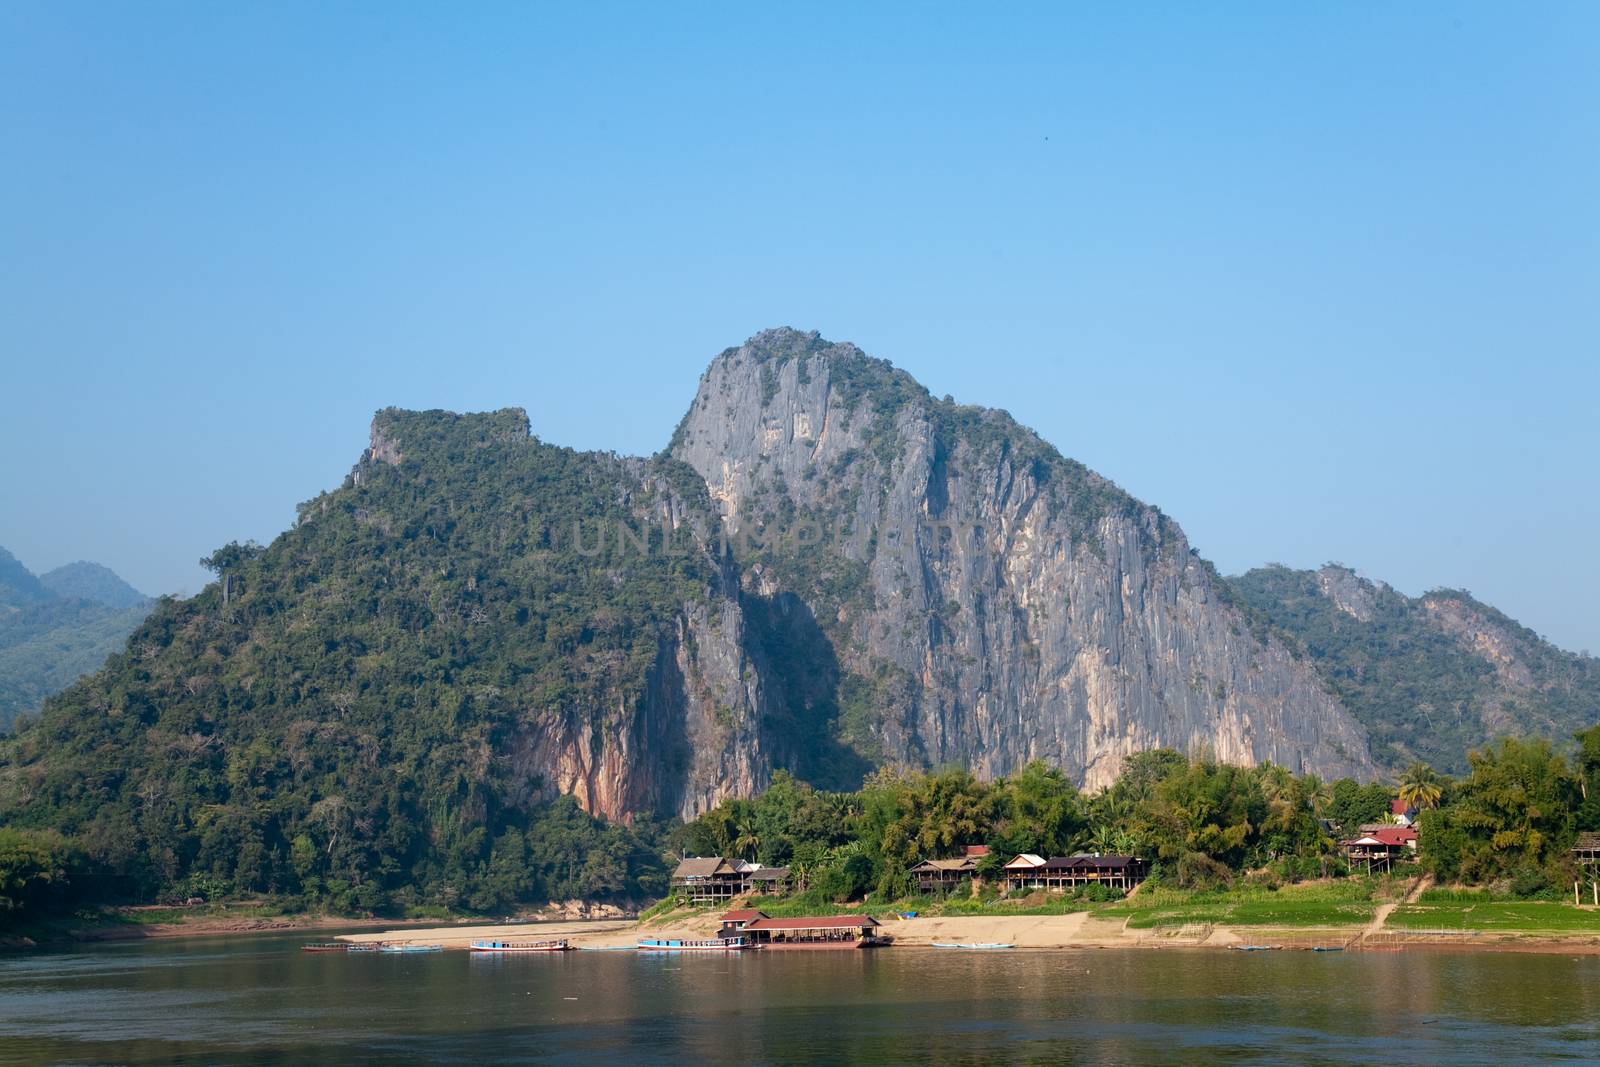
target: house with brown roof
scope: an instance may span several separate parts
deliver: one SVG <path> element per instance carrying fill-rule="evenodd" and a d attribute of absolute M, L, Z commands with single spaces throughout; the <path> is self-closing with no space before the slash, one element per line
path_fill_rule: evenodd
<path fill-rule="evenodd" d="M 1600 873 L 1600 833 L 1594 832 L 1579 832 L 1574 846 L 1570 851 L 1576 862 L 1589 868 L 1592 873 Z"/>
<path fill-rule="evenodd" d="M 693 904 L 722 903 L 740 895 L 753 892 L 765 895 L 776 895 L 788 890 L 791 880 L 791 872 L 789 867 L 765 867 L 756 863 L 716 857 L 686 857 L 680 861 L 670 878 L 670 889 L 680 902 Z"/>
<path fill-rule="evenodd" d="M 879 932 L 880 925 L 873 917 L 865 915 L 838 915 L 821 917 L 761 918 L 750 922 L 744 929 L 758 947 L 765 949 L 860 949 L 889 943 Z"/>
<path fill-rule="evenodd" d="M 791 867 L 766 867 L 756 866 L 754 869 L 744 872 L 743 877 L 746 891 L 762 895 L 780 895 L 791 889 L 792 877 Z"/>
<path fill-rule="evenodd" d="M 736 863 L 721 857 L 686 857 L 680 861 L 670 878 L 670 888 L 680 902 L 696 904 L 724 902 L 743 892 L 744 879 Z"/>
<path fill-rule="evenodd" d="M 915 880 L 919 891 L 923 893 L 949 893 L 969 886 L 977 876 L 977 859 L 967 856 L 956 858 L 925 860 L 910 868 L 910 873 Z"/>
<path fill-rule="evenodd" d="M 909 872 L 916 881 L 919 891 L 925 893 L 948 893 L 968 886 L 980 877 L 978 871 L 979 864 L 990 852 L 988 845 L 966 845 L 960 857 L 924 860 L 910 868 Z"/>

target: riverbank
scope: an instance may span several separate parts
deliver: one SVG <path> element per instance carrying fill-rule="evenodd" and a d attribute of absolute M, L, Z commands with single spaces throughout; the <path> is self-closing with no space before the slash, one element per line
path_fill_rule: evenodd
<path fill-rule="evenodd" d="M 574 900 L 551 904 L 513 924 L 472 916 L 453 918 L 438 916 L 379 918 L 281 910 L 281 905 L 269 900 L 247 900 L 198 905 L 130 905 L 73 915 L 37 918 L 0 931 L 0 950 L 14 950 L 66 944 L 154 939 L 221 937 L 271 933 L 423 929 L 474 931 L 453 939 L 496 935 L 482 932 L 536 927 L 544 930 L 557 923 L 593 924 L 592 919 L 620 924 L 631 922 L 634 914 L 616 906 Z"/>
<path fill-rule="evenodd" d="M 1600 955 L 1600 932 L 1581 936 L 1523 931 L 1434 931 L 1336 926 L 1239 926 L 1204 924 L 1146 928 L 1131 926 L 1128 919 L 1079 912 L 1060 915 L 1017 915 L 884 918 L 881 931 L 901 947 L 930 948 L 937 943 L 1010 945 L 1020 950 L 1119 949 L 1237 949 L 1248 947 L 1283 949 L 1396 950 L 1419 947 Z M 340 936 L 340 940 L 356 943 L 370 942 L 439 944 L 448 949 L 466 949 L 473 940 L 567 938 L 577 949 L 630 949 L 641 936 L 699 938 L 715 936 L 719 925 L 717 913 L 699 912 L 689 915 L 671 915 L 645 922 L 504 924 L 474 927 L 395 928 Z"/>

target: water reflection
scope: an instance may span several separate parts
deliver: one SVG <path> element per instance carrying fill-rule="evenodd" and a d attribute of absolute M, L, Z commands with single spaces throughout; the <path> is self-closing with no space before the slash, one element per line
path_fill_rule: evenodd
<path fill-rule="evenodd" d="M 1424 953 L 1346 954 L 1143 951 L 970 953 L 909 950 L 684 956 L 594 952 L 477 958 L 459 952 L 428 956 L 304 954 L 297 938 L 253 937 L 226 941 L 149 943 L 0 958 L 0 1060 L 23 1062 L 359 1063 L 582 1062 L 625 1057 L 638 1064 L 696 1059 L 705 1063 L 993 1063 L 1026 1061 L 1069 1064 L 1297 1062 L 1450 1064 L 1600 1061 L 1600 960 L 1559 956 Z"/>

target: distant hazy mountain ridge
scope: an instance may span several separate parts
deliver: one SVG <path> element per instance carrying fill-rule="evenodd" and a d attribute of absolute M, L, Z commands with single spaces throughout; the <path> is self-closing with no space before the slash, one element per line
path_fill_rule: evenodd
<path fill-rule="evenodd" d="M 1298 571 L 1278 566 L 1259 568 L 1230 580 L 1239 597 L 1300 648 L 1371 736 L 1375 756 L 1388 767 L 1420 759 L 1453 773 L 1465 770 L 1465 752 L 1502 735 L 1535 735 L 1563 740 L 1600 720 L 1600 660 L 1564 651 L 1464 591 L 1440 589 L 1414 599 L 1335 564 L 1314 571 Z"/>
<path fill-rule="evenodd" d="M 71 563 L 40 576 L 33 575 L 6 550 L 0 547 L 0 730 L 8 729 L 19 715 L 37 711 L 48 696 L 60 691 L 85 674 L 99 669 L 150 609 L 153 602 L 102 565 L 85 562 Z"/>

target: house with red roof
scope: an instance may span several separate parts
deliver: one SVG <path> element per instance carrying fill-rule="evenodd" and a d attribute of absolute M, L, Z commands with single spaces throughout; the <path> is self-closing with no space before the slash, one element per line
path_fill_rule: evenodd
<path fill-rule="evenodd" d="M 1340 843 L 1352 868 L 1364 865 L 1369 875 L 1381 869 L 1385 872 L 1392 870 L 1395 863 L 1415 860 L 1419 839 L 1418 830 L 1409 826 L 1389 826 L 1365 827 L 1359 836 Z"/>

